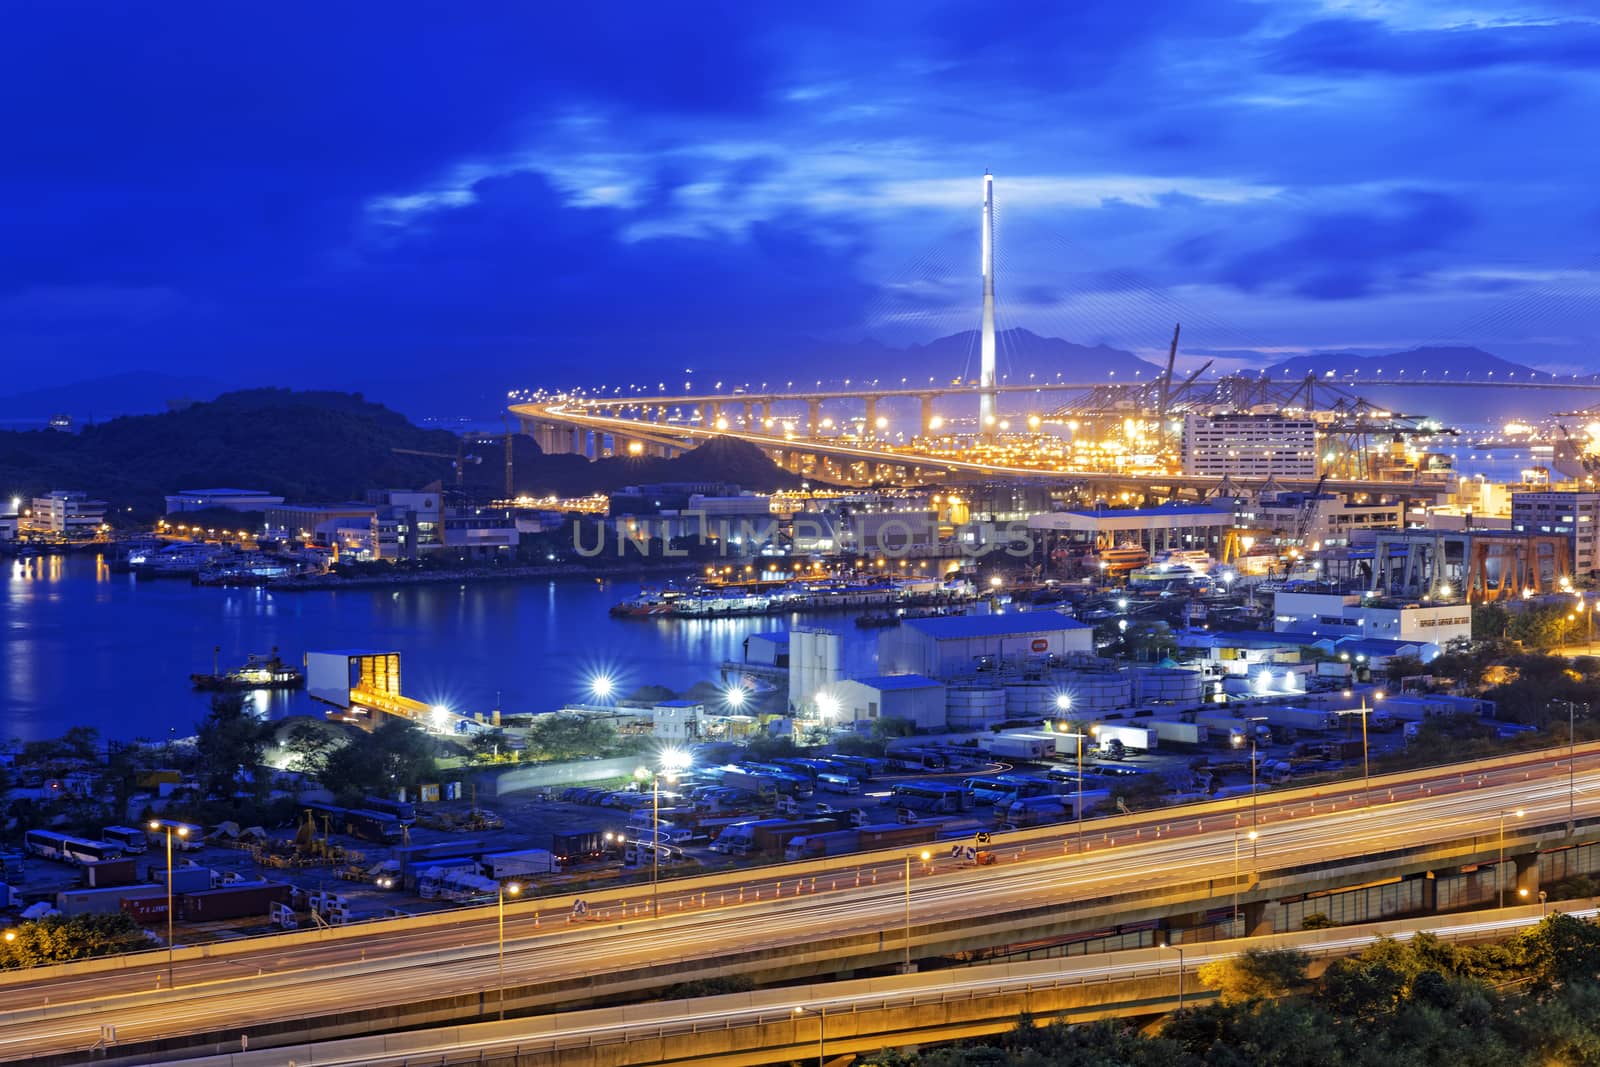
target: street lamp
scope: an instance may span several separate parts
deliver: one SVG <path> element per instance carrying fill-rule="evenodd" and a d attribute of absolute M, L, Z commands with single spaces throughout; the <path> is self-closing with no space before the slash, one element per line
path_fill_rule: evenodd
<path fill-rule="evenodd" d="M 1170 939 L 1163 935 L 1163 940 L 1156 946 L 1160 948 L 1169 948 L 1177 953 L 1179 962 L 1177 1001 L 1177 1012 L 1181 1013 L 1183 1009 L 1184 993 L 1184 950 L 1182 946 L 1170 943 Z"/>
<path fill-rule="evenodd" d="M 797 1006 L 792 1010 L 795 1016 L 802 1016 L 808 1013 L 815 1013 L 819 1020 L 818 1041 L 818 1067 L 825 1067 L 825 1009 L 819 1008 L 808 1008 L 804 1006 Z"/>
<path fill-rule="evenodd" d="M 513 896 L 520 894 L 522 886 L 518 883 L 500 883 L 498 895 L 498 950 L 497 954 L 498 968 L 498 1019 L 504 1021 L 504 989 L 505 985 L 504 966 L 504 948 L 505 944 L 504 933 L 505 897 L 509 894 Z"/>
<path fill-rule="evenodd" d="M 905 856 L 904 931 L 904 973 L 912 973 L 911 950 L 911 866 L 914 856 L 908 852 Z M 931 853 L 927 850 L 923 850 L 918 855 L 922 862 L 927 863 L 931 858 Z"/>
<path fill-rule="evenodd" d="M 168 967 L 168 989 L 174 988 L 174 958 L 173 873 L 172 842 L 174 831 L 180 837 L 187 837 L 188 828 L 184 826 L 176 826 L 165 824 L 160 820 L 153 820 L 148 824 L 151 830 L 165 832 L 167 889 L 167 939 L 169 952 Z"/>
<path fill-rule="evenodd" d="M 659 800 L 659 785 L 663 775 L 671 782 L 676 782 L 678 773 L 689 765 L 688 754 L 676 749 L 667 749 L 660 754 L 661 766 L 655 770 L 641 766 L 635 773 L 636 778 L 642 780 L 648 777 L 652 785 L 652 835 L 651 844 L 652 866 L 652 917 L 659 917 L 659 859 L 660 853 Z"/>
<path fill-rule="evenodd" d="M 1496 871 L 1497 890 L 1500 907 L 1505 907 L 1505 893 L 1503 871 L 1505 857 L 1504 842 L 1505 823 L 1508 815 L 1520 818 L 1525 814 L 1521 808 L 1511 812 L 1503 810 L 1499 812 L 1499 853 Z"/>

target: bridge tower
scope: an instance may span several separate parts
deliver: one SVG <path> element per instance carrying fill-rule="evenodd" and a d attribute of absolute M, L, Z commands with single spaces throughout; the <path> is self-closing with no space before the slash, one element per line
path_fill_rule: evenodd
<path fill-rule="evenodd" d="M 979 414 L 979 434 L 989 435 L 994 432 L 998 416 L 995 403 L 996 365 L 995 304 L 994 284 L 993 176 L 986 171 L 984 178 L 984 195 L 982 221 L 982 306 Z"/>

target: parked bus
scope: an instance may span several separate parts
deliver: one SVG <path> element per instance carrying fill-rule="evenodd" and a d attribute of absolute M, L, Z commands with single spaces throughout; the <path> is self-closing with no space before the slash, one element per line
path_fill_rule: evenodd
<path fill-rule="evenodd" d="M 102 840 L 122 846 L 125 853 L 132 854 L 145 853 L 147 846 L 146 830 L 124 826 L 108 826 L 102 830 Z"/>
<path fill-rule="evenodd" d="M 177 850 L 190 851 L 201 849 L 207 832 L 200 826 L 167 819 L 156 819 L 156 826 L 147 831 L 147 841 L 154 844 L 165 845 L 165 838 L 170 828 L 172 836 L 172 847 Z"/>
<path fill-rule="evenodd" d="M 119 858 L 124 854 L 124 847 L 112 842 L 83 839 L 47 830 L 28 830 L 24 838 L 24 846 L 27 852 L 47 859 L 76 864 L 81 864 Z"/>
<path fill-rule="evenodd" d="M 413 803 L 369 795 L 362 799 L 363 809 L 392 815 L 402 823 L 409 825 L 414 823 L 416 819 L 416 808 Z"/>
<path fill-rule="evenodd" d="M 949 814 L 970 810 L 972 802 L 971 794 L 955 783 L 910 782 L 895 784 L 892 790 L 891 803 L 909 810 Z"/>
<path fill-rule="evenodd" d="M 860 781 L 848 775 L 834 772 L 823 772 L 818 774 L 816 778 L 817 787 L 821 792 L 850 795 L 858 794 L 861 790 Z"/>

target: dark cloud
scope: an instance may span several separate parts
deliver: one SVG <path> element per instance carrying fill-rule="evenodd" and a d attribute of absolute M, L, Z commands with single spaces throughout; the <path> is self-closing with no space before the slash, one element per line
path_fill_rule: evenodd
<path fill-rule="evenodd" d="M 1317 300 L 1347 300 L 1369 295 L 1381 289 L 1408 285 L 1413 279 L 1415 264 L 1457 244 L 1463 232 L 1473 225 L 1474 212 L 1463 199 L 1435 192 L 1410 190 L 1388 194 L 1370 208 L 1315 214 L 1300 220 L 1288 236 L 1245 251 L 1226 251 L 1220 234 L 1204 234 L 1178 244 L 1173 256 L 1194 267 L 1211 263 L 1216 279 L 1247 292 L 1278 288 Z"/>
<path fill-rule="evenodd" d="M 1295 73 L 1371 73 L 1425 75 L 1521 64 L 1587 71 L 1600 62 L 1600 26 L 1584 21 L 1528 25 L 1453 28 L 1440 30 L 1394 30 L 1379 22 L 1359 19 L 1329 19 L 1308 24 L 1285 36 L 1271 51 L 1271 60 L 1278 69 Z"/>

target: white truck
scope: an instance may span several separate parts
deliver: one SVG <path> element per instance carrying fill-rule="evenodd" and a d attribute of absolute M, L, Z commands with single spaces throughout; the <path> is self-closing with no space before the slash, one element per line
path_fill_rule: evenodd
<path fill-rule="evenodd" d="M 1253 739 L 1260 741 L 1270 740 L 1271 728 L 1267 724 L 1215 713 L 1200 713 L 1195 716 L 1195 724 L 1204 727 L 1212 740 L 1221 741 L 1233 746 L 1241 746 L 1247 744 Z"/>
<path fill-rule="evenodd" d="M 1264 706 L 1251 709 L 1255 714 L 1265 719 L 1267 723 L 1274 727 L 1288 728 L 1300 731 L 1321 732 L 1336 729 L 1339 725 L 1339 716 L 1331 711 L 1297 707 Z"/>
<path fill-rule="evenodd" d="M 1102 751 L 1116 741 L 1127 751 L 1149 752 L 1158 748 L 1159 740 L 1157 731 L 1145 725 L 1135 726 L 1118 723 L 1100 723 L 1095 733 L 1096 739 Z"/>
<path fill-rule="evenodd" d="M 1189 746 L 1198 746 L 1204 744 L 1207 739 L 1207 729 L 1200 724 L 1170 720 L 1143 719 L 1138 721 L 1139 725 L 1154 731 L 1159 741 L 1170 745 Z"/>

